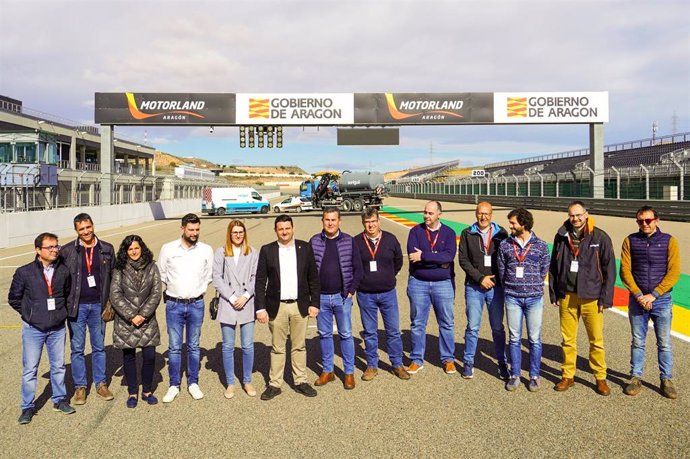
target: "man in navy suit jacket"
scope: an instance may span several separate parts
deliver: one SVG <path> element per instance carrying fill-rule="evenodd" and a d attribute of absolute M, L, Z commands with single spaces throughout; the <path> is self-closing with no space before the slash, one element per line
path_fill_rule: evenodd
<path fill-rule="evenodd" d="M 260 251 L 256 276 L 255 301 L 257 320 L 261 323 L 268 323 L 272 334 L 271 361 L 268 386 L 261 396 L 261 400 L 270 400 L 281 393 L 285 363 L 286 345 L 288 334 L 291 339 L 291 354 L 292 372 L 296 391 L 308 397 L 314 397 L 318 393 L 307 383 L 306 372 L 306 333 L 309 316 L 314 318 L 319 314 L 320 298 L 320 289 L 319 276 L 313 252 L 309 243 L 294 239 L 294 229 L 291 217 L 284 214 L 276 217 L 274 227 L 277 237 L 277 241 L 263 246 Z"/>

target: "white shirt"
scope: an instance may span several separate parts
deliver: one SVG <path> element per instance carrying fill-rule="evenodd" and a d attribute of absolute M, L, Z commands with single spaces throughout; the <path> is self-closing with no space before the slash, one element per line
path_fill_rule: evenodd
<path fill-rule="evenodd" d="M 292 300 L 298 298 L 297 260 L 295 243 L 293 239 L 290 245 L 285 246 L 278 242 L 279 252 L 279 256 L 281 291 L 281 300 Z"/>
<path fill-rule="evenodd" d="M 160 253 L 158 263 L 162 281 L 166 284 L 166 292 L 168 296 L 183 299 L 192 299 L 205 294 L 208 284 L 212 281 L 213 249 L 205 243 L 198 242 L 190 248 L 186 248 L 182 243 L 182 238 L 163 244 Z"/>

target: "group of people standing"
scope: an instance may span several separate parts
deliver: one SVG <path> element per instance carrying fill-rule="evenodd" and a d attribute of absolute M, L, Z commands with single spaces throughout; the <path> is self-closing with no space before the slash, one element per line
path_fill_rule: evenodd
<path fill-rule="evenodd" d="M 258 395 L 252 383 L 255 321 L 269 326 L 271 337 L 269 381 L 260 399 L 269 400 L 281 394 L 289 336 L 293 389 L 309 398 L 318 395 L 306 376 L 306 339 L 308 318 L 316 318 L 323 369 L 313 385 L 322 386 L 334 381 L 334 319 L 343 359 L 343 388 L 355 389 L 355 349 L 352 331 L 352 306 L 356 296 L 362 322 L 366 363 L 361 379 L 369 382 L 378 375 L 378 315 L 382 316 L 392 373 L 403 381 L 424 368 L 427 323 L 432 307 L 438 322 L 440 362 L 447 375 L 456 373 L 454 349 L 455 256 L 465 274 L 466 331 L 461 377 L 472 379 L 483 308 L 487 306 L 497 361 L 497 373 L 511 392 L 520 386 L 522 322 L 526 323 L 530 354 L 528 390 L 540 390 L 541 330 L 544 302 L 544 281 L 549 273 L 549 301 L 559 308 L 563 351 L 562 379 L 554 388 L 562 392 L 574 384 L 577 328 L 582 316 L 590 343 L 590 362 L 599 394 L 608 395 L 603 339 L 603 310 L 612 306 L 616 272 L 611 238 L 597 227 L 580 200 L 568 205 L 568 218 L 555 237 L 552 251 L 532 230 L 534 220 L 529 210 L 515 209 L 508 214 L 509 232 L 493 221 L 492 205 L 484 201 L 476 206 L 476 222 L 461 233 L 459 245 L 454 230 L 441 222 L 442 205 L 432 200 L 424 207 L 424 221 L 411 229 L 406 244 L 410 273 L 407 285 L 411 324 L 410 364 L 405 368 L 395 279 L 404 264 L 401 246 L 394 234 L 381 230 L 378 209 L 368 208 L 361 213 L 363 231 L 354 237 L 341 231 L 341 212 L 334 207 L 323 210 L 322 231 L 306 241 L 295 239 L 293 219 L 281 214 L 273 222 L 277 240 L 257 250 L 250 245 L 245 223 L 235 219 L 228 224 L 225 245 L 215 250 L 199 240 L 201 219 L 193 213 L 182 217 L 179 238 L 162 246 L 157 263 L 140 235 L 125 236 L 116 253 L 112 245 L 96 237 L 92 217 L 82 213 L 73 218 L 77 239 L 61 247 L 55 234 L 42 232 L 35 240 L 36 260 L 16 270 L 9 292 L 9 303 L 22 317 L 23 366 L 20 425 L 32 422 L 38 367 L 44 345 L 48 352 L 54 409 L 65 414 L 74 413 L 65 387 L 65 321 L 69 330 L 75 405 L 85 405 L 89 389 L 84 358 L 85 338 L 88 329 L 92 351 L 92 378 L 97 396 L 106 401 L 114 398 L 107 384 L 103 320 L 111 307 L 114 314 L 113 347 L 122 350 L 124 373 L 128 389 L 127 408 L 135 408 L 140 400 L 135 349 L 141 349 L 141 400 L 151 405 L 159 403 L 152 390 L 156 350 L 161 341 L 156 312 L 163 297 L 168 337 L 169 388 L 161 400 L 170 404 L 180 394 L 183 342 L 187 343 L 187 389 L 194 400 L 205 397 L 199 385 L 201 327 L 205 316 L 204 296 L 211 282 L 217 291 L 226 399 L 235 397 L 234 350 L 238 329 L 242 352 L 242 389 L 250 396 Z M 632 331 L 631 381 L 623 391 L 630 396 L 640 392 L 648 320 L 653 320 L 658 344 L 662 394 L 673 399 L 677 395 L 671 380 L 671 290 L 681 273 L 677 240 L 658 229 L 658 214 L 645 206 L 635 216 L 640 230 L 624 239 L 620 275 L 630 294 L 629 314 Z M 506 347 L 504 314 L 510 331 Z"/>

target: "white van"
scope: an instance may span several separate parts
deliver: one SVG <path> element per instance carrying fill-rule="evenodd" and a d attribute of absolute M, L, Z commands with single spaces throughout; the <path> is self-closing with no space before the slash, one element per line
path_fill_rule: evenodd
<path fill-rule="evenodd" d="M 202 206 L 201 211 L 209 215 L 216 215 L 220 216 L 231 213 L 268 213 L 270 204 L 253 188 L 212 188 L 208 187 L 203 190 Z"/>

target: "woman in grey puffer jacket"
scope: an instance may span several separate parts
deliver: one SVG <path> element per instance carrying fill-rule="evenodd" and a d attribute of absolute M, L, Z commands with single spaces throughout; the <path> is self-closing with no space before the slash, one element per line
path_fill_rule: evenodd
<path fill-rule="evenodd" d="M 136 407 L 138 400 L 138 386 L 136 364 L 136 348 L 142 348 L 142 399 L 151 405 L 157 404 L 157 398 L 151 393 L 155 363 L 155 348 L 160 342 L 160 332 L 155 313 L 161 299 L 162 288 L 160 274 L 152 254 L 139 235 L 130 235 L 125 237 L 119 248 L 111 282 L 110 300 L 116 313 L 114 322 L 113 339 L 114 347 L 123 351 L 123 365 L 129 396 L 126 403 L 128 408 Z"/>

